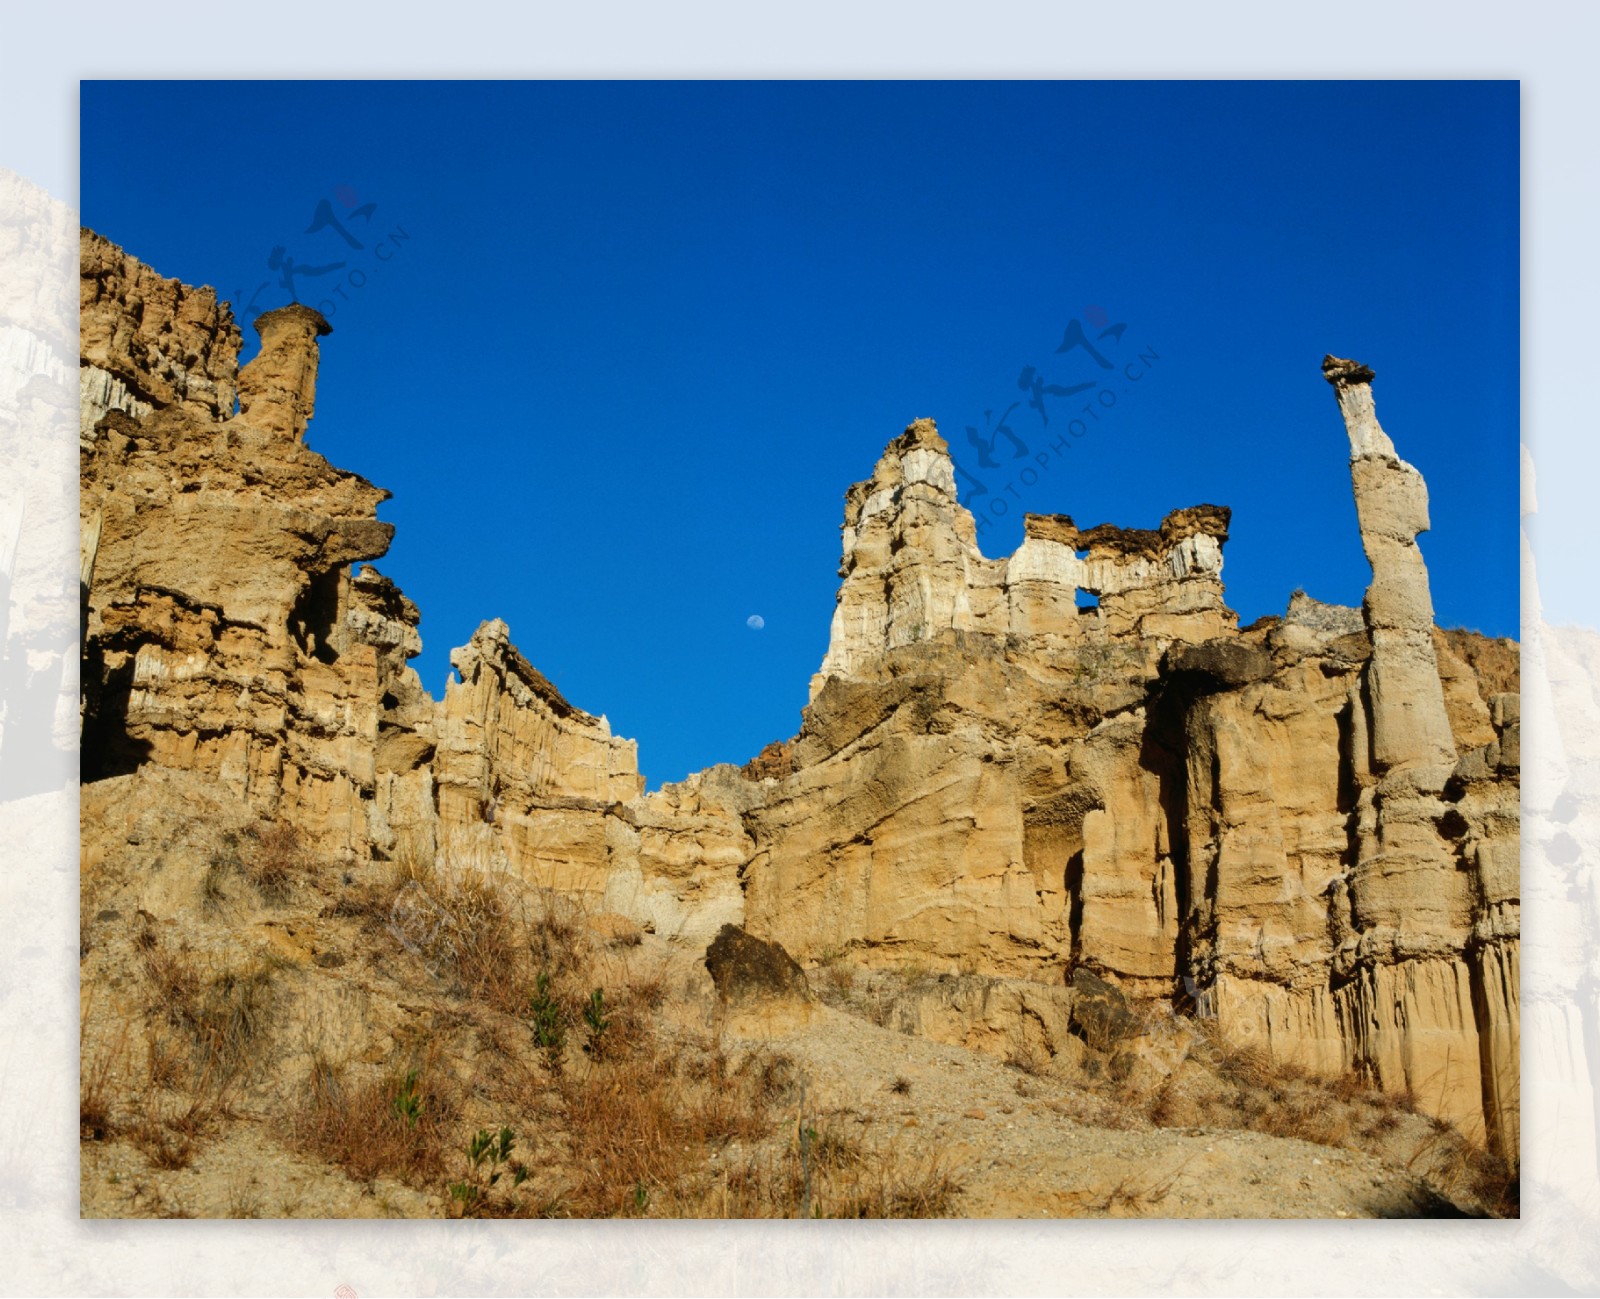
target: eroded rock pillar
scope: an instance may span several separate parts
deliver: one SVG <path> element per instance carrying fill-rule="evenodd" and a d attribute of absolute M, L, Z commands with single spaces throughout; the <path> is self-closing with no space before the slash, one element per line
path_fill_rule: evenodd
<path fill-rule="evenodd" d="M 296 443 L 302 440 L 313 413 L 319 354 L 318 338 L 332 332 L 328 322 L 316 309 L 294 303 L 263 314 L 254 323 L 263 343 L 260 353 L 239 373 L 238 386 L 241 418 L 259 428 L 290 435 Z"/>
<path fill-rule="evenodd" d="M 1415 538 L 1429 527 L 1427 488 L 1420 472 L 1400 458 L 1377 420 L 1371 386 L 1375 373 L 1364 365 L 1328 355 L 1322 363 L 1323 375 L 1334 388 L 1351 444 L 1351 473 L 1363 546 L 1374 574 L 1362 607 L 1374 646 L 1366 677 L 1371 718 L 1371 755 L 1376 772 L 1455 762 L 1456 753 L 1446 710 L 1433 639 L 1433 612 L 1426 568 Z"/>

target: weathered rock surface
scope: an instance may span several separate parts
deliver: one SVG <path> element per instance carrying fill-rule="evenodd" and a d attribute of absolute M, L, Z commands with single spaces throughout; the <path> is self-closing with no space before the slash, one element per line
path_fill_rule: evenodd
<path fill-rule="evenodd" d="M 331 327 L 318 311 L 297 303 L 261 315 L 255 323 L 261 338 L 261 350 L 237 376 L 240 416 L 256 427 L 301 441 L 313 412 L 319 352 L 315 340 L 332 332 Z"/>
<path fill-rule="evenodd" d="M 84 229 L 80 247 L 80 379 L 83 425 L 89 430 L 112 408 L 140 417 L 156 407 L 176 406 L 219 420 L 233 414 L 241 337 L 227 305 L 209 288 L 192 288 L 160 275 L 102 237 Z"/>
<path fill-rule="evenodd" d="M 262 317 L 263 355 L 238 374 L 236 329 L 208 292 L 174 284 L 86 232 L 84 367 L 128 388 L 84 407 L 82 498 L 86 602 L 83 745 L 86 781 L 151 764 L 189 775 L 309 834 L 328 860 L 388 857 L 507 873 L 697 948 L 733 926 L 800 959 L 1005 979 L 1005 994 L 948 986 L 904 1013 L 964 1041 L 1066 1043 L 1109 1026 L 1129 999 L 1158 998 L 1209 1018 L 1228 1039 L 1325 1073 L 1357 1070 L 1514 1154 L 1517 1148 L 1519 723 L 1515 645 L 1435 628 L 1417 533 L 1427 528 L 1426 489 L 1375 421 L 1368 370 L 1330 357 L 1373 583 L 1359 612 L 1294 595 L 1284 616 L 1239 629 L 1220 582 L 1230 512 L 1209 504 L 1173 510 L 1155 528 L 1079 527 L 1065 515 L 1028 515 L 1023 545 L 1007 559 L 983 557 L 944 442 L 929 420 L 915 421 L 846 495 L 840 590 L 828 649 L 795 735 L 741 768 L 722 765 L 645 794 L 633 744 L 564 699 L 491 620 L 451 656 L 457 679 L 434 701 L 405 663 L 420 650 L 419 610 L 367 562 L 388 549 L 382 489 L 331 466 L 302 442 L 313 399 L 321 319 L 303 306 Z"/>
<path fill-rule="evenodd" d="M 930 420 L 917 420 L 889 444 L 870 478 L 847 492 L 839 595 L 827 655 L 811 689 L 814 701 L 828 678 L 868 674 L 886 652 L 963 632 L 1022 636 L 1051 649 L 1086 640 L 1137 637 L 1199 639 L 1220 633 L 1237 622 L 1222 602 L 1221 553 L 1231 512 L 1211 505 L 1173 511 L 1156 531 L 1102 526 L 1080 531 L 1067 516 L 1027 515 L 1025 544 L 1007 560 L 987 560 L 977 549 L 975 520 L 959 503 L 949 448 Z M 1099 596 L 1099 608 L 1078 607 L 1079 590 Z"/>

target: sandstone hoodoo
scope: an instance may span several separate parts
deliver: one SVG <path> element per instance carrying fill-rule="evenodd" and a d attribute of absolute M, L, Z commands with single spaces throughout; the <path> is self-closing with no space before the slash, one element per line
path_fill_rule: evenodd
<path fill-rule="evenodd" d="M 1066 515 L 1029 515 L 1016 553 L 986 558 L 934 422 L 914 420 L 845 496 L 839 592 L 829 642 L 796 733 L 755 757 L 646 793 L 633 743 L 561 696 L 492 619 L 451 655 L 452 683 L 434 700 L 406 662 L 420 652 L 419 609 L 376 569 L 394 530 L 375 516 L 387 493 L 306 446 L 325 320 L 297 305 L 261 317 L 262 353 L 240 371 L 238 331 L 213 293 L 165 279 L 96 235 L 82 234 L 83 812 L 86 840 L 131 786 L 156 801 L 183 787 L 295 830 L 329 873 L 390 861 L 496 874 L 555 896 L 707 960 L 731 997 L 746 966 L 805 997 L 805 966 L 989 980 L 982 995 L 954 983 L 895 1013 L 1001 1055 L 1025 1038 L 1046 1055 L 1074 1059 L 1148 1005 L 1172 1006 L 1223 1041 L 1323 1077 L 1358 1075 L 1515 1160 L 1518 1146 L 1518 690 L 1515 646 L 1436 627 L 1418 535 L 1428 529 L 1427 488 L 1376 421 L 1370 368 L 1329 357 L 1323 365 L 1349 436 L 1351 477 L 1372 581 L 1359 611 L 1293 594 L 1283 615 L 1240 628 L 1221 581 L 1230 510 L 1177 501 L 1155 527 L 1080 526 Z"/>

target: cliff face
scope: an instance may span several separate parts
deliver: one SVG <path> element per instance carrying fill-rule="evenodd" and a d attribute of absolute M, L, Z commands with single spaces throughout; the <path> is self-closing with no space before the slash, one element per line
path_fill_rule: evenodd
<path fill-rule="evenodd" d="M 1514 648 L 1435 629 L 1416 534 L 1427 526 L 1425 487 L 1376 424 L 1368 370 L 1330 358 L 1326 369 L 1350 432 L 1353 488 L 1374 580 L 1360 612 L 1294 596 L 1285 616 L 1240 631 L 1220 582 L 1230 511 L 1210 504 L 1177 509 L 1148 531 L 1029 515 L 1024 544 L 1007 559 L 984 558 L 933 422 L 915 421 L 846 496 L 840 592 L 829 644 L 798 734 L 742 769 L 722 766 L 645 795 L 633 744 L 561 697 L 491 620 L 451 657 L 458 678 L 434 701 L 405 663 L 420 650 L 418 609 L 374 568 L 393 532 L 374 515 L 387 494 L 304 446 L 325 320 L 301 306 L 262 316 L 263 352 L 239 372 L 237 330 L 210 292 L 177 285 L 86 231 L 83 238 L 84 818 L 94 817 L 98 790 L 152 768 L 184 772 L 310 834 L 328 861 L 410 857 L 514 874 L 696 943 L 732 921 L 808 960 L 842 953 L 860 965 L 944 968 L 1067 986 L 1079 969 L 1211 1017 L 1230 1038 L 1326 1073 L 1358 1069 L 1515 1155 L 1517 1143 L 1518 721 Z"/>

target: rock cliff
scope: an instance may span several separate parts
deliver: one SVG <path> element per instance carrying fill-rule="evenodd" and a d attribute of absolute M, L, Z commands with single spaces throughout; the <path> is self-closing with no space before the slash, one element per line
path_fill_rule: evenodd
<path fill-rule="evenodd" d="M 734 923 L 800 958 L 1025 979 L 1069 1000 L 1087 979 L 1213 1019 L 1226 1037 L 1320 1073 L 1359 1072 L 1515 1156 L 1518 1138 L 1518 705 L 1515 646 L 1436 629 L 1417 534 L 1427 528 L 1426 487 L 1376 423 L 1369 369 L 1330 357 L 1324 366 L 1348 430 L 1360 529 L 1374 577 L 1361 611 L 1293 596 L 1284 615 L 1240 630 L 1220 581 L 1231 513 L 1212 504 L 1173 509 L 1153 528 L 1079 527 L 1065 515 L 1030 515 L 1015 554 L 985 558 L 934 423 L 914 421 L 845 497 L 838 607 L 798 733 L 742 768 L 723 765 L 646 794 L 632 743 L 569 702 L 516 650 L 505 623 L 491 620 L 450 657 L 456 673 L 442 700 L 431 699 L 406 661 L 420 651 L 418 608 L 374 568 L 393 533 L 375 514 L 386 493 L 305 446 L 326 320 L 302 305 L 261 316 L 262 353 L 238 369 L 239 332 L 214 294 L 165 279 L 97 236 L 84 231 L 82 376 L 83 690 L 84 818 L 94 817 L 100 788 L 154 769 L 182 773 L 310 836 L 327 862 L 409 858 L 513 875 L 699 945 Z"/>

